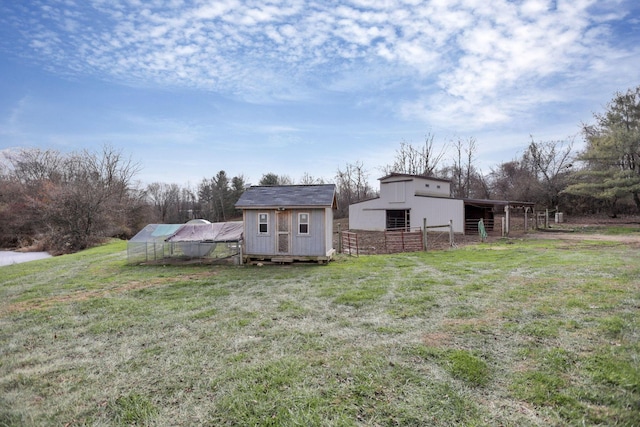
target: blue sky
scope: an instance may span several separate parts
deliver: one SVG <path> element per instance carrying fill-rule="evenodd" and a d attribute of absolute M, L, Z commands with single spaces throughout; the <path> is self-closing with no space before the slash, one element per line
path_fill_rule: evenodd
<path fill-rule="evenodd" d="M 640 85 L 640 4 L 635 0 L 531 0 L 517 1 L 495 0 L 262 0 L 0 0 L 0 150 L 28 147 L 68 151 L 112 145 L 143 167 L 138 176 L 142 183 L 159 182 L 194 185 L 224 169 L 231 177 L 240 174 L 255 185 L 264 173 L 285 174 L 297 181 L 306 173 L 329 180 L 348 163 L 363 162 L 373 182 L 382 174 L 380 168 L 390 163 L 401 141 L 420 145 L 428 134 L 434 135 L 437 147 L 459 139 L 476 138 L 478 166 L 483 170 L 520 156 L 530 141 L 562 140 L 574 137 L 580 146 L 580 123 L 592 121 L 593 113 L 602 111 L 615 93 Z"/>

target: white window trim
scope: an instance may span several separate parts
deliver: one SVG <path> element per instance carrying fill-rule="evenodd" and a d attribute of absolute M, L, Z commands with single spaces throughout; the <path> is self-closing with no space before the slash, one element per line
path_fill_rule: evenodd
<path fill-rule="evenodd" d="M 298 214 L 298 218 L 297 227 L 298 235 L 305 236 L 309 236 L 310 234 L 310 213 L 308 212 L 299 212 Z M 307 218 L 306 224 L 307 226 L 307 232 L 303 234 L 300 230 L 300 226 L 304 223 L 301 220 L 301 216 L 306 214 Z"/>
<path fill-rule="evenodd" d="M 270 233 L 269 220 L 269 213 L 267 212 L 258 212 L 258 222 L 257 220 L 258 226 L 258 235 L 269 235 Z M 267 225 L 266 226 L 266 232 L 262 232 L 261 229 L 261 225 L 263 224 Z M 261 222 L 261 218 L 262 214 L 266 216 L 266 222 Z"/>

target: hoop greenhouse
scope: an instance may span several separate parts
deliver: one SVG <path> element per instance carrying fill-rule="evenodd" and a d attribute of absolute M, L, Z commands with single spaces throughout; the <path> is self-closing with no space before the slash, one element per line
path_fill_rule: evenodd
<path fill-rule="evenodd" d="M 227 259 L 237 256 L 241 261 L 241 247 L 243 232 L 243 222 L 239 221 L 215 223 L 211 223 L 205 220 L 192 220 L 185 224 L 150 224 L 145 227 L 130 240 L 127 245 L 127 257 L 129 263 L 164 262 L 186 260 L 193 261 L 210 262 Z"/>

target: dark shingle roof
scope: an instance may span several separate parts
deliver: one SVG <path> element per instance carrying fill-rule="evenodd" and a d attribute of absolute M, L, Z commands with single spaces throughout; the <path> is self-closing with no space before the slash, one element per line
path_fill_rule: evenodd
<path fill-rule="evenodd" d="M 236 208 L 252 208 L 303 207 L 336 207 L 335 184 L 323 184 L 321 185 L 294 185 L 272 186 L 252 186 L 245 190 L 236 204 Z"/>

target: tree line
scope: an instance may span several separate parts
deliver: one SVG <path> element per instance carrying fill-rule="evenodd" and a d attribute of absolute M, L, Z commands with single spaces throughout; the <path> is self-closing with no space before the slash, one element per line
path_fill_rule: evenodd
<path fill-rule="evenodd" d="M 195 187 L 176 184 L 155 182 L 142 187 L 135 179 L 141 166 L 108 144 L 100 150 L 63 153 L 54 150 L 24 149 L 3 152 L 0 162 L 0 247 L 18 247 L 33 246 L 56 253 L 72 252 L 92 246 L 109 237 L 130 237 L 148 223 L 182 223 L 194 218 L 204 218 L 216 223 L 241 218 L 234 205 L 248 184 L 243 175 L 230 176 L 222 169 L 210 178 L 204 178 Z M 595 123 L 583 124 L 584 149 L 576 152 L 573 140 L 536 141 L 532 138 L 526 150 L 518 157 L 482 171 L 477 163 L 478 147 L 475 138 L 452 140 L 437 149 L 434 135 L 427 135 L 422 144 L 400 143 L 390 164 L 378 168 L 378 174 L 402 173 L 450 179 L 453 197 L 526 201 L 535 202 L 538 208 L 558 208 L 570 214 L 606 213 L 613 216 L 623 213 L 640 213 L 640 86 L 623 93 L 616 93 L 603 112 L 594 115 Z M 332 178 L 327 180 L 306 174 L 297 180 L 270 172 L 263 175 L 258 185 L 310 184 L 335 183 L 339 202 L 336 217 L 347 217 L 349 204 L 377 196 L 377 191 L 369 183 L 370 172 L 362 162 L 357 161 L 338 168 Z"/>
<path fill-rule="evenodd" d="M 477 146 L 475 138 L 453 141 L 439 151 L 435 149 L 434 136 L 428 135 L 423 144 L 417 145 L 402 143 L 396 151 L 394 162 L 383 169 L 386 173 L 397 172 L 438 177 L 451 180 L 453 197 L 512 200 L 535 202 L 538 208 L 560 209 L 571 214 L 590 214 L 605 213 L 614 218 L 621 213 L 640 214 L 640 86 L 623 92 L 618 92 L 607 105 L 604 112 L 594 114 L 594 123 L 583 124 L 581 133 L 585 143 L 583 150 L 575 151 L 574 137 L 564 140 L 536 141 L 532 138 L 525 152 L 519 157 L 492 167 L 485 173 L 476 164 Z M 447 151 L 451 157 L 446 163 Z"/>

